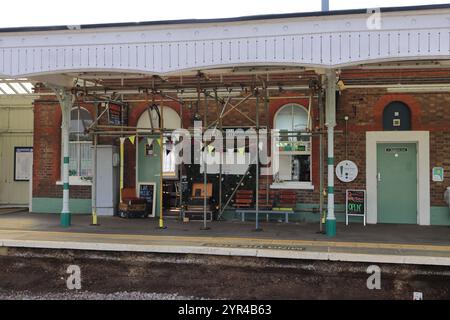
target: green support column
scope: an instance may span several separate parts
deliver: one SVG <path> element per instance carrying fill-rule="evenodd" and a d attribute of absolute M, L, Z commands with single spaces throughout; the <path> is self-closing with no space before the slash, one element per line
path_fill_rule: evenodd
<path fill-rule="evenodd" d="M 69 194 L 70 189 L 69 178 L 69 164 L 70 160 L 69 155 L 69 145 L 70 123 L 71 110 L 73 105 L 73 96 L 71 92 L 63 88 L 48 85 L 55 93 L 59 101 L 61 107 L 62 113 L 62 143 L 63 151 L 62 149 L 63 157 L 63 200 L 62 211 L 60 217 L 60 223 L 61 227 L 66 228 L 71 227 L 71 216 L 69 204 L 70 195 Z"/>
<path fill-rule="evenodd" d="M 327 141 L 328 151 L 328 208 L 326 226 L 326 233 L 328 237 L 336 237 L 336 226 L 334 190 L 334 163 L 335 165 L 334 156 L 334 128 L 336 125 L 336 85 L 337 79 L 335 70 L 331 69 L 326 72 L 327 79 L 326 94 L 326 123 L 328 135 Z"/>

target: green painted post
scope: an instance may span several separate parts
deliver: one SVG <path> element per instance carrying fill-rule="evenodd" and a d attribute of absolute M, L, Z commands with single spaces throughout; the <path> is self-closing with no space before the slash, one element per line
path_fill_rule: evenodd
<path fill-rule="evenodd" d="M 334 188 L 334 128 L 336 125 L 336 87 L 337 79 L 335 70 L 331 69 L 326 72 L 327 79 L 326 94 L 326 123 L 328 134 L 327 144 L 328 146 L 328 208 L 326 224 L 326 233 L 328 237 L 336 237 L 336 226 Z"/>
<path fill-rule="evenodd" d="M 62 130 L 63 152 L 64 159 L 63 168 L 63 202 L 62 211 L 60 217 L 60 223 L 61 227 L 66 228 L 71 227 L 71 216 L 69 204 L 70 195 L 69 194 L 70 187 L 69 180 L 69 164 L 70 160 L 69 155 L 69 147 L 70 121 L 72 102 L 72 95 L 70 92 L 62 89 L 55 90 L 61 106 L 62 112 Z"/>

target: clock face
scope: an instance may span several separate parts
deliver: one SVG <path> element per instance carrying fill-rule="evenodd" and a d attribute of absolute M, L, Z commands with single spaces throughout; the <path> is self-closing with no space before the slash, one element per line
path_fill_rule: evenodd
<path fill-rule="evenodd" d="M 338 164 L 336 168 L 336 175 L 340 181 L 347 183 L 352 182 L 357 178 L 358 174 L 358 169 L 357 165 L 353 162 L 348 160 L 345 160 Z"/>

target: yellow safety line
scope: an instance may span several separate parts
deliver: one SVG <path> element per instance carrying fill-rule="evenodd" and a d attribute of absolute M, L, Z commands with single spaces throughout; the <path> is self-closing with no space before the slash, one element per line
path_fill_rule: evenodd
<path fill-rule="evenodd" d="M 59 241 L 68 241 L 67 236 L 75 236 L 86 238 L 91 238 L 115 240 L 123 239 L 145 241 L 151 240 L 155 241 L 178 242 L 202 242 L 223 243 L 230 242 L 242 244 L 245 243 L 265 243 L 285 245 L 296 245 L 318 247 L 364 248 L 410 250 L 450 251 L 450 246 L 440 245 L 425 245 L 405 244 L 383 243 L 338 242 L 315 240 L 282 240 L 258 238 L 218 237 L 200 237 L 178 236 L 164 236 L 127 234 L 100 234 L 86 233 L 64 232 L 53 231 L 9 230 L 0 230 L 1 233 L 6 232 L 18 232 L 32 234 L 39 234 L 58 235 L 67 237 Z M 41 240 L 44 241 L 56 241 L 54 240 Z M 82 242 L 87 242 L 82 240 Z"/>

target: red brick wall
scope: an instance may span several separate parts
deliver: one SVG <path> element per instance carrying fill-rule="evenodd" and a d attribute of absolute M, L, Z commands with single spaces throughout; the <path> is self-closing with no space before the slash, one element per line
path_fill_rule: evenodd
<path fill-rule="evenodd" d="M 37 100 L 34 104 L 34 147 L 33 160 L 34 164 L 33 171 L 33 198 L 58 198 L 62 197 L 63 186 L 56 183 L 61 180 L 61 120 L 62 122 L 61 108 L 57 102 Z M 84 186 L 71 186 L 70 191 L 70 197 L 74 199 L 91 199 L 91 188 Z M 83 107 L 93 113 L 92 106 L 87 105 Z"/>
<path fill-rule="evenodd" d="M 349 116 L 348 127 L 348 143 L 349 147 L 348 158 L 356 162 L 360 172 L 358 178 L 354 183 L 346 184 L 336 181 L 336 198 L 338 202 L 343 202 L 346 188 L 365 188 L 366 165 L 365 158 L 365 131 L 382 131 L 382 114 L 384 109 L 390 102 L 397 101 L 403 102 L 410 107 L 412 115 L 412 130 L 418 130 L 430 131 L 430 167 L 441 166 L 446 169 L 446 180 L 442 183 L 431 182 L 431 206 L 445 206 L 443 195 L 447 186 L 450 185 L 450 115 L 449 111 L 450 103 L 450 93 L 422 93 L 400 94 L 389 94 L 383 89 L 351 89 L 344 92 L 339 101 L 337 117 L 337 130 L 345 130 L 345 116 Z M 337 163 L 345 159 L 345 135 L 337 133 L 336 138 L 335 158 Z"/>

